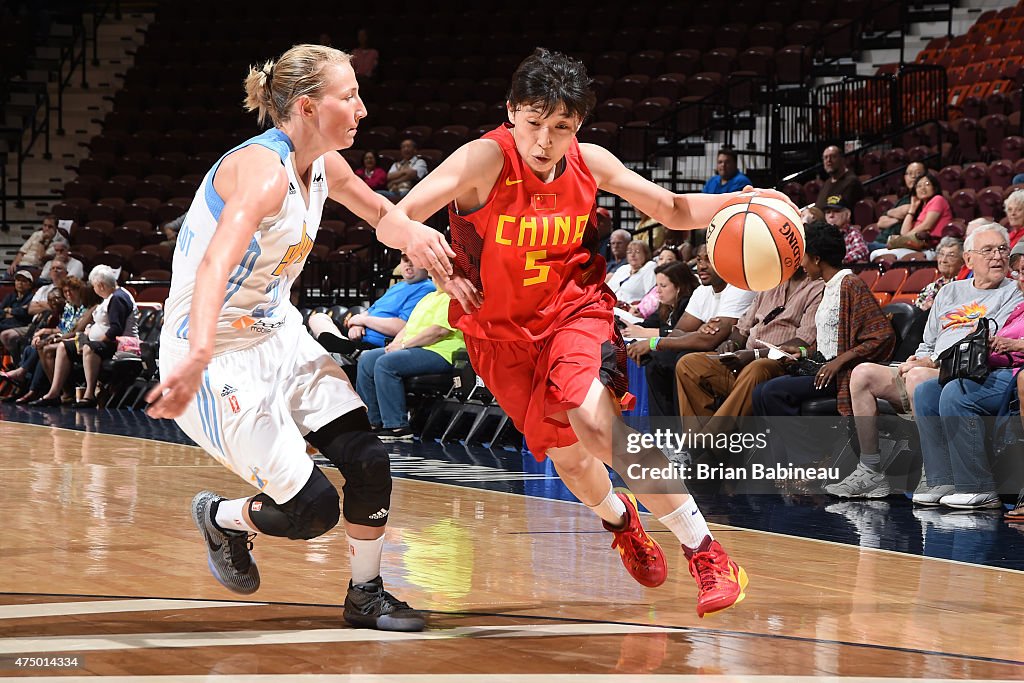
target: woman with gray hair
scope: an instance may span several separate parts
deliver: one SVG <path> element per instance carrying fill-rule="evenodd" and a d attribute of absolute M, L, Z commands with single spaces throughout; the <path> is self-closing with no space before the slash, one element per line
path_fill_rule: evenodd
<path fill-rule="evenodd" d="M 937 244 L 936 257 L 939 274 L 937 279 L 927 285 L 922 289 L 914 303 L 914 306 L 924 311 L 930 310 L 936 295 L 943 286 L 958 279 L 960 272 L 964 265 L 963 250 L 963 243 L 954 236 L 946 236 Z"/>
<path fill-rule="evenodd" d="M 89 283 L 101 301 L 92 312 L 93 322 L 85 330 L 85 339 L 78 343 L 66 343 L 57 347 L 53 378 L 49 391 L 41 398 L 29 404 L 37 406 L 55 406 L 61 403 L 60 395 L 79 352 L 85 375 L 86 387 L 81 398 L 72 405 L 77 408 L 96 408 L 96 388 L 102 361 L 113 357 L 118 348 L 119 338 L 138 339 L 139 311 L 131 294 L 119 286 L 114 269 L 102 264 L 94 267 L 89 275 Z"/>
<path fill-rule="evenodd" d="M 642 240 L 634 239 L 628 244 L 626 252 L 626 263 L 618 268 L 611 276 L 607 283 L 620 302 L 627 304 L 634 304 L 640 301 L 655 284 L 655 275 L 654 270 L 657 264 L 651 260 L 651 253 L 648 244 Z"/>
<path fill-rule="evenodd" d="M 1006 216 L 1006 225 L 1009 236 L 1009 244 L 1012 249 L 1024 235 L 1024 189 L 1016 189 L 1004 201 L 1004 209 Z"/>

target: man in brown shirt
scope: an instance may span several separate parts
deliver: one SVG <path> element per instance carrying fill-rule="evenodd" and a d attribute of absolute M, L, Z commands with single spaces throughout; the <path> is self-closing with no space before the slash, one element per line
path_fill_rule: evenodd
<path fill-rule="evenodd" d="M 839 203 L 852 209 L 860 199 L 864 198 L 864 189 L 855 172 L 847 167 L 845 158 L 837 146 L 833 145 L 825 148 L 822 155 L 822 163 L 827 177 L 819 192 L 815 206 L 823 211 L 832 198 L 832 203 Z"/>
<path fill-rule="evenodd" d="M 735 417 L 751 415 L 751 397 L 756 384 L 786 374 L 782 363 L 768 358 L 768 349 L 755 340 L 760 340 L 779 346 L 797 339 L 812 340 L 816 337 L 815 315 L 823 293 L 823 282 L 809 280 L 800 269 L 791 279 L 770 290 L 758 293 L 749 309 L 736 323 L 729 338 L 718 350 L 726 355 L 692 353 L 684 356 L 677 362 L 675 370 L 680 411 L 685 426 L 691 430 L 715 433 L 733 430 Z M 700 328 L 700 333 L 713 334 L 717 331 L 717 319 L 711 319 Z M 716 409 L 715 404 L 720 401 L 722 405 Z M 711 420 L 699 420 L 703 416 Z"/>

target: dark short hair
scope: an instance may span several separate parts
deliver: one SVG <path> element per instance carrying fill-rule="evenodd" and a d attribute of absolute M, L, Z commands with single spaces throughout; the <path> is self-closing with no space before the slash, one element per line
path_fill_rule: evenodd
<path fill-rule="evenodd" d="M 735 149 L 724 147 L 718 151 L 718 155 L 725 155 L 731 158 L 734 163 L 738 164 L 738 155 Z"/>
<path fill-rule="evenodd" d="M 670 262 L 670 263 L 658 266 L 654 270 L 654 274 L 664 274 L 679 290 L 691 292 L 700 286 L 700 282 L 694 273 L 688 265 L 680 261 Z"/>
<path fill-rule="evenodd" d="M 822 221 L 817 221 L 805 227 L 805 252 L 810 256 L 816 256 L 835 268 L 842 268 L 846 252 L 845 238 L 840 229 Z"/>
<path fill-rule="evenodd" d="M 537 47 L 533 53 L 520 63 L 513 74 L 507 99 L 514 110 L 530 105 L 538 109 L 544 117 L 554 114 L 563 106 L 570 117 L 576 117 L 581 121 L 587 118 L 596 103 L 596 95 L 590 87 L 591 80 L 583 63 L 561 53 Z"/>

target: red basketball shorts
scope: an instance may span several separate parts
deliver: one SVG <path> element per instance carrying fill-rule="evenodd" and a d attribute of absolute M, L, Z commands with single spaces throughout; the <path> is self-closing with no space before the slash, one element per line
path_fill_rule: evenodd
<path fill-rule="evenodd" d="M 628 392 L 625 345 L 609 311 L 603 307 L 591 305 L 561 323 L 549 336 L 537 341 L 496 341 L 466 336 L 465 341 L 473 368 L 526 439 L 528 446 L 538 460 L 543 460 L 548 449 L 576 444 L 578 439 L 568 422 L 565 411 L 582 405 L 595 379 L 610 389 L 619 402 L 629 402 L 633 398 Z"/>

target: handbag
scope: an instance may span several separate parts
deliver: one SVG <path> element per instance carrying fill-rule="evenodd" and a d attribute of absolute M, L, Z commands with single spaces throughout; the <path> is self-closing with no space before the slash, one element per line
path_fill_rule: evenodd
<path fill-rule="evenodd" d="M 941 353 L 937 358 L 939 369 L 938 383 L 943 386 L 954 379 L 958 379 L 962 385 L 963 379 L 969 379 L 978 383 L 983 383 L 990 372 L 988 361 L 989 355 L 989 325 L 994 323 L 998 331 L 998 323 L 992 318 L 983 317 L 978 320 L 977 328 Z"/>
<path fill-rule="evenodd" d="M 813 377 L 817 375 L 820 370 L 828 361 L 819 351 L 815 351 L 815 353 L 808 357 L 801 357 L 794 363 L 786 364 L 787 373 L 795 377 Z"/>

